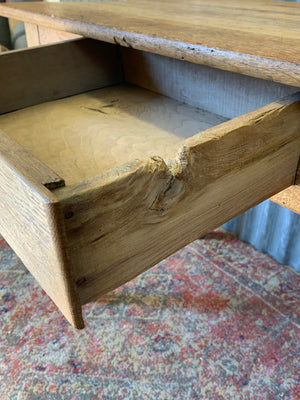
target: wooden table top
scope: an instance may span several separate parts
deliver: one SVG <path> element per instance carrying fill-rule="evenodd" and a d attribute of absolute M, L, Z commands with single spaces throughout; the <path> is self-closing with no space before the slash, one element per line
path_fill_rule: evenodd
<path fill-rule="evenodd" d="M 288 85 L 300 87 L 300 3 L 270 0 L 117 0 L 99 2 L 31 3 L 0 4 L 0 15 L 9 17 L 40 25 L 122 45 L 218 68 L 283 83 Z"/>

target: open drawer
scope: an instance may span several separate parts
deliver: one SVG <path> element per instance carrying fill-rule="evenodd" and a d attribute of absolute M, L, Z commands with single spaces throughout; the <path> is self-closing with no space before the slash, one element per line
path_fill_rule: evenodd
<path fill-rule="evenodd" d="M 200 107 L 208 99 L 207 73 L 215 85 L 219 72 L 213 69 L 203 70 L 201 66 L 144 53 L 97 41 L 82 39 L 59 44 L 2 54 L 0 58 L 1 77 L 6 76 L 1 85 L 0 113 L 0 232 L 74 327 L 83 328 L 81 306 L 133 278 L 185 245 L 294 183 L 299 159 L 300 139 L 300 95 L 295 94 L 233 119 L 222 111 L 226 105 L 226 96 L 214 88 L 215 105 Z M 236 97 L 237 92 L 232 91 L 230 97 Z M 289 94 L 297 89 L 288 87 Z"/>

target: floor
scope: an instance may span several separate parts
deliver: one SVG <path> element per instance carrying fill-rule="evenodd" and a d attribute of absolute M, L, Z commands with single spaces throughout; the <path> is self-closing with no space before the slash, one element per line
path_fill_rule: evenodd
<path fill-rule="evenodd" d="M 300 399 L 300 275 L 290 268 L 277 263 L 269 256 L 240 241 L 232 234 L 219 229 L 183 249 L 132 281 L 84 308 L 85 330 L 77 331 L 70 326 L 3 239 L 0 238 L 0 301 L 1 325 L 0 348 L 0 399 L 19 400 L 61 399 L 66 400 L 170 399 L 241 400 L 286 399 L 293 400 Z"/>

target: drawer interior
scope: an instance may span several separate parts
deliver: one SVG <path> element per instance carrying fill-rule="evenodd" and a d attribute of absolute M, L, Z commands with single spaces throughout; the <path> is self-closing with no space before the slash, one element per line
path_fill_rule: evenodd
<path fill-rule="evenodd" d="M 123 83 L 78 95 L 37 105 L 0 116 L 0 124 L 1 128 L 28 151 L 65 179 L 66 184 L 74 184 L 136 159 L 144 160 L 153 156 L 159 156 L 166 160 L 175 158 L 185 138 L 225 121 L 227 119 L 213 113 L 194 107 L 142 88 L 127 83 Z"/>
<path fill-rule="evenodd" d="M 267 93 L 263 85 L 256 94 L 251 96 L 253 85 L 252 78 L 244 77 L 243 87 L 249 88 L 248 97 L 240 93 L 241 81 L 234 82 L 235 74 L 223 72 L 224 76 L 214 69 L 130 49 L 121 49 L 117 46 L 90 40 L 79 40 L 17 52 L 2 58 L 7 74 L 7 104 L 2 105 L 0 128 L 36 158 L 63 178 L 67 185 L 72 185 L 137 159 L 145 160 L 158 155 L 167 162 L 174 159 L 187 138 L 223 122 L 233 117 L 256 108 L 298 89 L 273 83 L 273 89 Z M 14 77 L 10 79 L 12 65 Z"/>

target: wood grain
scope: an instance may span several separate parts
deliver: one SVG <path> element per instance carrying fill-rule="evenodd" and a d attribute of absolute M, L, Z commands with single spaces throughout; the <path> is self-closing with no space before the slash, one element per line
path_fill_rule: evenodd
<path fill-rule="evenodd" d="M 292 2 L 281 2 L 270 0 L 213 0 L 183 0 L 174 2 L 173 0 L 128 0 L 121 1 L 70 3 L 17 3 L 0 5 L 0 14 L 47 27 L 121 45 L 168 56 L 260 78 L 271 80 L 293 86 L 300 87 L 300 27 L 299 23 L 300 13 L 300 4 Z"/>
<path fill-rule="evenodd" d="M 130 85 L 123 84 L 43 104 L 0 116 L 0 125 L 5 132 L 32 154 L 63 177 L 68 185 L 73 184 L 100 174 L 108 170 L 137 159 L 144 159 L 157 155 L 166 159 L 174 159 L 185 138 L 220 123 L 224 122 L 226 118 L 192 107 L 141 88 Z"/>
<path fill-rule="evenodd" d="M 300 95 L 275 103 L 202 132 L 186 140 L 176 160 L 167 164 L 160 157 L 154 157 L 147 162 L 135 162 L 74 186 L 56 189 L 56 194 L 61 201 L 66 227 L 67 247 L 82 304 L 87 302 L 131 279 L 181 247 L 293 183 L 299 157 L 300 136 Z"/>
<path fill-rule="evenodd" d="M 17 168 L 26 173 L 26 175 L 31 177 L 34 181 L 41 185 L 42 185 L 51 190 L 65 185 L 64 180 L 60 177 L 53 171 L 34 158 L 32 154 L 28 152 L 22 147 L 14 141 L 0 129 L 0 152 L 3 158 L 13 169 L 17 169 Z"/>
<path fill-rule="evenodd" d="M 114 84 L 122 81 L 122 72 L 120 58 L 116 46 L 87 39 L 80 39 L 64 43 L 8 52 L 0 55 L 0 86 L 3 94 L 0 98 L 0 114 L 59 98 Z"/>
<path fill-rule="evenodd" d="M 83 328 L 83 323 L 78 296 L 69 267 L 67 256 L 63 243 L 65 239 L 61 209 L 57 199 L 41 182 L 44 172 L 36 170 L 35 160 L 28 161 L 28 155 L 17 148 L 12 154 L 7 154 L 7 150 L 12 147 L 3 134 L 1 134 L 0 157 L 0 228 L 1 234 L 18 255 L 42 287 L 61 310 L 70 323 L 78 328 Z"/>

